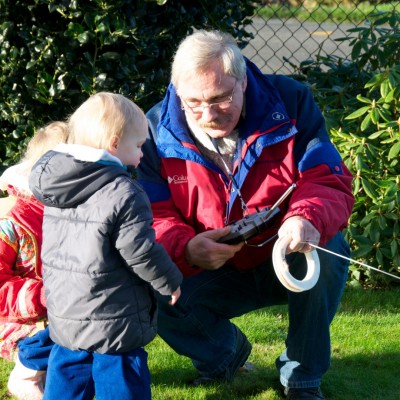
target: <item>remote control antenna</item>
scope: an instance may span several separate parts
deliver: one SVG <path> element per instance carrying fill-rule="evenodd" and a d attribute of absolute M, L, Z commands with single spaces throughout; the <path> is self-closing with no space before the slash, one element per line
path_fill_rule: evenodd
<path fill-rule="evenodd" d="M 277 201 L 270 209 L 271 210 L 273 210 L 282 203 L 291 192 L 296 188 L 296 184 L 294 182 L 283 194 Z"/>
<path fill-rule="evenodd" d="M 287 197 L 296 187 L 296 185 L 294 182 L 283 194 L 274 204 L 268 211 L 266 215 L 260 218 L 262 219 L 262 220 L 266 222 L 270 216 L 274 211 Z"/>

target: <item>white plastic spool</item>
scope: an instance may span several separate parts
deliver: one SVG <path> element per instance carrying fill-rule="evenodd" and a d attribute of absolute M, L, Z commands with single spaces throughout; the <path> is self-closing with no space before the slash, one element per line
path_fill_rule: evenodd
<path fill-rule="evenodd" d="M 290 236 L 281 236 L 274 244 L 272 256 L 273 266 L 276 274 L 281 283 L 289 290 L 293 292 L 300 292 L 308 290 L 315 286 L 319 278 L 320 272 L 320 264 L 318 254 L 315 249 L 304 254 L 307 262 L 307 274 L 301 281 L 292 276 L 289 270 L 289 266 L 286 260 L 286 249 L 292 239 Z"/>

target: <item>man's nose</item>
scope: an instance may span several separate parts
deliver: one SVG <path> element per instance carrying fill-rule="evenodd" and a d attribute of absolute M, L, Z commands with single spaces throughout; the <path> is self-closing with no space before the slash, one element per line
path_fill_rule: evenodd
<path fill-rule="evenodd" d="M 206 122 L 208 122 L 212 121 L 216 119 L 218 115 L 218 113 L 211 104 L 203 108 L 202 116 L 202 120 Z"/>

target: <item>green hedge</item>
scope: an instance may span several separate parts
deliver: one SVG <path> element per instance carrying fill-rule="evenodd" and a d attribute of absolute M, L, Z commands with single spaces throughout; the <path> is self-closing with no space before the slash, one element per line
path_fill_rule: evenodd
<path fill-rule="evenodd" d="M 331 56 L 320 56 L 315 60 L 302 63 L 298 69 L 300 78 L 304 79 L 312 87 L 316 99 L 324 113 L 332 140 L 340 151 L 346 164 L 354 175 L 353 192 L 356 200 L 347 232 L 347 237 L 351 245 L 353 258 L 394 275 L 400 277 L 400 49 L 399 45 L 400 33 L 400 12 L 393 11 L 377 13 L 370 16 L 370 23 L 348 30 L 349 35 L 341 40 L 348 41 L 352 49 L 350 61 Z M 376 287 L 398 284 L 398 280 L 352 263 L 350 281 L 352 285 L 370 285 Z"/>
<path fill-rule="evenodd" d="M 27 139 L 31 136 L 36 128 L 52 120 L 63 119 L 91 94 L 100 91 L 111 91 L 126 95 L 146 110 L 162 97 L 169 79 L 170 65 L 174 50 L 180 40 L 195 28 L 216 28 L 231 32 L 243 45 L 249 37 L 244 28 L 251 20 L 247 17 L 253 13 L 255 3 L 244 0 L 220 2 L 213 0 L 192 1 L 188 0 L 136 0 L 0 0 L 0 165 L 10 165 L 18 159 Z"/>
<path fill-rule="evenodd" d="M 91 94 L 103 90 L 121 93 L 129 97 L 146 110 L 163 97 L 169 77 L 171 59 L 178 43 L 188 33 L 197 28 L 216 28 L 231 32 L 243 46 L 249 38 L 244 29 L 249 22 L 256 3 L 245 0 L 220 2 L 213 0 L 158 0 L 114 0 L 37 0 L 23 1 L 0 0 L 0 165 L 10 165 L 17 160 L 26 142 L 36 128 L 52 120 L 63 119 Z M 347 234 L 355 259 L 400 276 L 400 161 L 400 46 L 400 14 L 394 11 L 370 16 L 370 25 L 354 28 L 346 39 L 352 47 L 352 59 L 348 61 L 332 56 L 320 56 L 297 67 L 297 78 L 306 81 L 312 88 L 317 101 L 324 113 L 332 139 L 355 177 L 353 189 L 356 199 Z M 398 281 L 351 264 L 350 284 L 357 285 L 386 286 Z"/>

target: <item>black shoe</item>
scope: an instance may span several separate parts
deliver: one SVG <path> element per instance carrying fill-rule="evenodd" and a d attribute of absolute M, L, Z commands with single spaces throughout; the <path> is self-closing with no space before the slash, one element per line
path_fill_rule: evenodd
<path fill-rule="evenodd" d="M 218 377 L 212 378 L 211 378 L 204 376 L 200 376 L 198 377 L 189 383 L 191 387 L 192 386 L 196 387 L 200 386 L 204 386 L 222 383 L 222 378 L 216 378 Z"/>
<path fill-rule="evenodd" d="M 224 374 L 220 376 L 211 378 L 206 376 L 200 376 L 192 381 L 190 383 L 191 386 L 203 386 L 217 384 L 225 383 L 228 381 L 224 378 Z M 235 376 L 245 375 L 253 371 L 256 367 L 253 363 L 249 362 L 245 362 L 245 364 L 240 367 L 236 373 Z"/>
<path fill-rule="evenodd" d="M 322 393 L 319 387 L 313 388 L 286 388 L 285 386 L 284 391 L 284 395 L 286 399 L 291 400 L 325 400 L 325 398 Z"/>
<path fill-rule="evenodd" d="M 250 343 L 247 339 L 245 335 L 235 326 L 236 334 L 236 353 L 234 359 L 228 367 L 225 373 L 214 377 L 210 377 L 205 375 L 201 375 L 197 378 L 191 383 L 193 386 L 197 386 L 215 384 L 226 382 L 231 383 L 235 376 L 238 371 L 243 372 L 248 372 L 254 369 L 254 365 L 246 362 L 251 352 L 252 347 Z"/>

